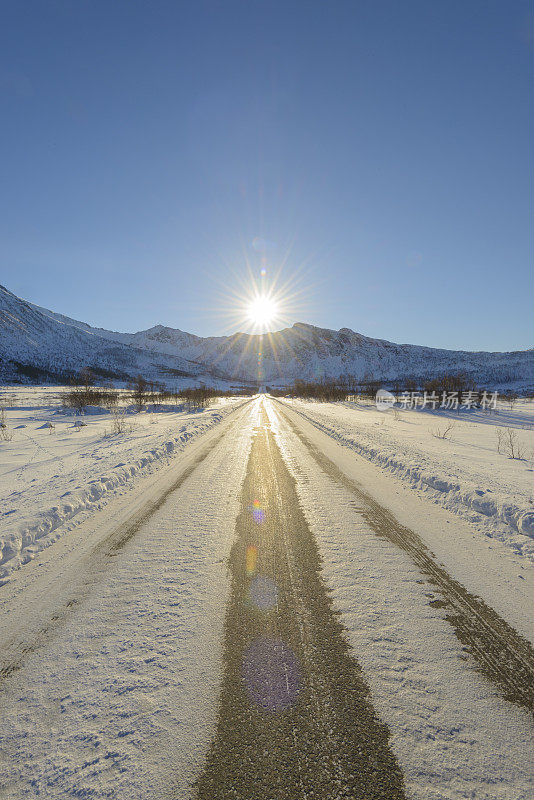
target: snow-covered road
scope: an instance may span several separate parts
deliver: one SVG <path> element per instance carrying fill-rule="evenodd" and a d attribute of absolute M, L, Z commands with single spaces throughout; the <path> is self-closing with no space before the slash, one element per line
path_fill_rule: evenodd
<path fill-rule="evenodd" d="M 534 597 L 532 576 L 508 549 L 491 548 L 469 531 L 469 523 L 406 490 L 279 403 L 261 396 L 246 404 L 190 444 L 179 459 L 150 477 L 137 491 L 117 498 L 18 570 L 0 591 L 0 798 L 143 798 L 253 798 L 253 786 L 261 787 L 258 798 L 412 798 L 416 800 L 526 800 L 533 796 L 531 703 L 533 670 L 529 605 Z M 418 542 L 428 561 L 420 561 L 393 534 Z M 447 593 L 451 585 L 465 602 L 460 608 Z M 483 667 L 487 655 L 495 670 Z M 487 607 L 489 619 L 477 617 Z"/>

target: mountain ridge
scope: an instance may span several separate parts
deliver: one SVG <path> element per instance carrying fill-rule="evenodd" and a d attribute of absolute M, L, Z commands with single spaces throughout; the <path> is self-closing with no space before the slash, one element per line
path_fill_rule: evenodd
<path fill-rule="evenodd" d="M 534 385 L 534 349 L 504 352 L 458 351 L 392 342 L 365 336 L 345 326 L 337 331 L 300 322 L 276 332 L 261 334 L 236 333 L 226 336 L 203 337 L 158 323 L 150 328 L 132 333 L 124 333 L 98 328 L 21 299 L 4 287 L 0 287 L 0 356 L 4 363 L 2 380 L 6 381 L 6 364 L 15 363 L 54 374 L 63 375 L 91 365 L 124 380 L 140 372 L 150 379 L 172 384 L 178 379 L 195 383 L 267 383 L 287 385 L 297 379 L 312 380 L 337 379 L 341 376 L 382 380 L 388 382 L 405 379 L 422 380 L 445 373 L 465 372 L 480 384 L 505 385 L 520 381 L 526 386 Z M 260 372 L 258 372 L 258 350 L 262 351 Z"/>

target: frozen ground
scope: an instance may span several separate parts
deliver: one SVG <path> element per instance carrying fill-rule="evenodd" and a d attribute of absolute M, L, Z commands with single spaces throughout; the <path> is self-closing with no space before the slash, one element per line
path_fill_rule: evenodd
<path fill-rule="evenodd" d="M 504 474 L 493 478 L 489 458 L 492 425 L 481 421 L 458 422 L 452 441 L 436 439 L 427 430 L 437 424 L 433 416 L 408 412 L 407 422 L 386 417 L 371 409 L 289 402 L 280 405 L 268 398 L 222 404 L 199 414 L 160 413 L 153 424 L 148 415 L 132 415 L 138 424 L 122 435 L 109 435 L 110 418 L 93 415 L 79 432 L 70 428 L 74 419 L 52 414 L 51 400 L 34 393 L 7 412 L 14 439 L 1 443 L 3 454 L 10 446 L 12 469 L 5 469 L 1 479 L 12 499 L 3 520 L 48 509 L 53 490 L 61 498 L 73 477 L 78 492 L 129 464 L 139 463 L 138 471 L 99 499 L 92 500 L 71 520 L 60 516 L 56 542 L 20 567 L 0 589 L 0 797 L 10 800 L 39 797 L 132 800 L 197 798 L 192 783 L 201 771 L 216 724 L 221 675 L 222 638 L 229 591 L 227 560 L 235 540 L 236 522 L 251 442 L 267 411 L 279 447 L 295 480 L 300 505 L 323 557 L 323 575 L 370 690 L 373 707 L 391 731 L 391 746 L 404 775 L 408 800 L 531 800 L 532 722 L 524 709 L 503 699 L 498 687 L 475 669 L 475 661 L 456 637 L 435 588 L 402 549 L 373 532 L 354 494 L 332 479 L 311 456 L 302 436 L 419 535 L 450 575 L 492 607 L 525 637 L 534 642 L 534 578 L 525 547 L 511 547 L 514 536 L 531 539 L 493 516 L 476 514 L 467 503 L 437 504 L 438 491 L 405 479 L 401 468 L 393 474 L 356 443 L 404 458 L 406 453 L 436 476 L 455 469 L 459 485 L 481 485 L 502 497 L 514 489 L 517 508 L 528 498 L 528 483 L 519 481 L 529 464 L 494 455 Z M 16 483 L 17 435 L 29 429 L 31 441 L 20 483 Z M 528 410 L 516 409 L 517 425 L 530 424 Z M 42 425 L 52 418 L 60 421 L 51 434 Z M 258 477 L 258 497 L 270 491 Z"/>
<path fill-rule="evenodd" d="M 136 414 L 133 408 L 121 407 L 123 432 L 115 433 L 113 416 L 103 408 L 89 408 L 82 417 L 60 408 L 58 388 L 15 388 L 1 392 L 4 410 L 4 439 L 0 439 L 0 586 L 12 572 L 85 518 L 88 513 L 100 508 L 112 496 L 132 488 L 137 479 L 180 455 L 187 443 L 221 421 L 243 402 L 242 398 L 220 398 L 207 409 L 193 413 L 173 410 L 173 406 L 161 406 Z"/>
<path fill-rule="evenodd" d="M 451 627 L 444 620 L 447 612 L 436 603 L 436 595 L 409 558 L 389 542 L 371 532 L 349 492 L 320 471 L 300 439 L 279 416 L 277 404 L 268 410 L 282 453 L 295 478 L 300 501 L 323 556 L 325 578 L 348 632 L 349 640 L 369 682 L 375 707 L 392 732 L 392 746 L 405 776 L 409 797 L 413 800 L 526 800 L 532 796 L 531 761 L 533 756 L 531 716 L 496 696 L 492 686 L 474 671 Z M 478 571 L 484 593 L 492 595 L 490 559 L 473 542 L 469 567 Z M 366 486 L 368 477 L 358 466 L 359 456 L 344 456 L 343 471 L 350 473 L 351 467 Z M 508 560 L 493 553 L 493 567 L 508 573 L 510 595 L 514 592 Z M 300 425 L 296 414 L 297 424 L 325 452 L 321 434 Z M 522 600 L 529 615 L 528 592 L 510 601 L 509 614 L 513 614 L 513 603 Z M 424 513 L 425 501 L 411 500 L 416 512 Z M 452 552 L 456 546 L 452 536 L 446 547 Z"/>
<path fill-rule="evenodd" d="M 213 432 L 199 438 L 215 443 L 202 461 L 198 461 L 198 442 L 192 443 L 170 473 L 195 468 L 195 479 L 187 478 L 126 542 L 107 538 L 133 510 L 133 493 L 119 497 L 12 576 L 14 580 L 0 589 L 0 651 L 3 663 L 16 661 L 22 647 L 25 664 L 2 682 L 0 729 L 0 797 L 12 800 L 27 798 L 119 798 L 125 800 L 191 797 L 190 786 L 200 769 L 215 725 L 221 663 L 221 641 L 228 587 L 226 563 L 232 542 L 239 498 L 255 416 L 244 409 L 224 422 L 233 432 L 219 441 Z M 134 493 L 151 497 L 165 489 L 170 474 L 164 468 L 152 477 L 152 485 Z"/>
<path fill-rule="evenodd" d="M 318 403 L 294 399 L 283 401 L 335 440 L 411 484 L 418 492 L 423 492 L 448 509 L 469 519 L 481 534 L 499 539 L 516 552 L 534 560 L 534 401 L 518 401 L 511 411 L 507 403 L 500 403 L 496 412 L 468 411 L 434 411 L 410 410 L 379 412 L 373 403 Z M 514 459 L 497 451 L 497 431 L 510 432 L 523 457 Z M 440 438 L 449 424 L 453 425 L 446 439 Z"/>

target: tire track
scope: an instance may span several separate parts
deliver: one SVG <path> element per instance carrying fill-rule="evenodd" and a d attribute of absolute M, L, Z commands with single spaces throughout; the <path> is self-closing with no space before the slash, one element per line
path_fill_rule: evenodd
<path fill-rule="evenodd" d="M 320 469 L 331 479 L 350 491 L 355 498 L 355 507 L 378 536 L 384 537 L 408 554 L 432 587 L 432 591 L 441 593 L 441 598 L 431 602 L 445 609 L 447 619 L 466 652 L 472 656 L 477 669 L 497 687 L 505 699 L 534 712 L 534 647 L 480 598 L 469 593 L 464 586 L 450 576 L 443 567 L 439 566 L 426 546 L 415 532 L 399 523 L 392 513 L 382 506 L 360 486 L 346 475 L 300 431 L 278 402 L 277 411 L 306 448 Z"/>
<path fill-rule="evenodd" d="M 370 702 L 369 689 L 345 639 L 344 631 L 321 576 L 320 555 L 297 498 L 295 482 L 287 469 L 264 414 L 261 427 L 256 430 L 243 487 L 235 541 L 229 561 L 232 585 L 225 626 L 224 667 L 217 730 L 196 788 L 198 800 L 249 800 L 259 798 L 282 800 L 352 798 L 356 800 L 399 800 L 405 797 L 402 773 L 389 747 L 389 730 L 378 718 Z"/>
<path fill-rule="evenodd" d="M 24 641 L 13 637 L 1 643 L 3 652 L 0 658 L 0 683 L 23 666 L 26 658 L 41 647 L 45 646 L 76 610 L 106 570 L 109 558 L 117 557 L 130 540 L 134 538 L 150 517 L 165 503 L 169 496 L 179 489 L 198 467 L 213 451 L 229 431 L 226 427 L 216 437 L 200 450 L 196 457 L 163 492 L 147 501 L 139 510 L 92 549 L 76 566 L 76 573 L 72 582 L 72 589 L 66 599 L 54 609 L 46 623 L 36 630 Z M 232 422 L 231 427 L 239 423 L 239 419 Z"/>

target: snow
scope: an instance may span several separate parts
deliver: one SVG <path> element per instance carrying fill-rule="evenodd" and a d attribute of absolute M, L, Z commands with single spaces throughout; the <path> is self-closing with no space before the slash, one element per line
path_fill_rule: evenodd
<path fill-rule="evenodd" d="M 54 382 L 65 381 L 87 366 L 103 379 L 125 382 L 141 373 L 146 379 L 162 381 L 171 388 L 194 385 L 202 383 L 228 389 L 228 383 L 213 374 L 211 368 L 189 361 L 178 354 L 170 355 L 137 347 L 133 344 L 120 342 L 120 335 L 109 334 L 60 315 L 56 315 L 25 302 L 0 285 L 0 382 L 22 380 L 27 383 L 41 379 Z"/>
<path fill-rule="evenodd" d="M 3 682 L 2 714 L 0 720 L 0 795 L 15 800 L 39 797 L 69 798 L 73 797 L 147 799 L 193 797 L 191 786 L 200 769 L 215 728 L 221 669 L 223 622 L 229 587 L 226 563 L 231 548 L 255 416 L 245 407 L 222 423 L 233 429 L 195 469 L 195 481 L 186 480 L 137 532 L 121 552 L 87 574 L 78 553 L 106 536 L 106 519 L 112 524 L 111 507 L 95 515 L 94 530 L 88 523 L 73 534 L 74 546 L 69 553 L 66 538 L 42 553 L 39 561 L 26 565 L 0 593 L 0 636 L 30 640 L 27 630 L 41 609 L 37 599 L 50 594 L 48 572 L 54 572 L 60 557 L 63 575 L 59 592 L 73 591 L 79 604 L 39 649 L 27 653 L 23 666 Z M 186 469 L 191 460 L 186 449 L 182 465 Z M 127 498 L 117 499 L 124 507 Z"/>
<path fill-rule="evenodd" d="M 500 404 L 496 412 L 473 410 L 457 412 L 451 411 L 401 410 L 396 419 L 393 411 L 379 412 L 373 402 L 318 403 L 293 399 L 284 403 L 344 446 L 358 453 L 432 498 L 448 509 L 477 524 L 479 532 L 503 542 L 517 553 L 534 561 L 534 401 L 517 401 L 512 411 L 505 402 Z M 527 458 L 513 459 L 497 452 L 497 432 L 500 428 L 513 430 Z M 442 430 L 449 421 L 455 423 L 448 440 L 435 437 L 436 428 Z"/>
<path fill-rule="evenodd" d="M 59 407 L 57 391 L 18 387 L 3 395 L 8 398 L 5 410 L 7 430 L 13 435 L 10 441 L 0 441 L 0 586 L 18 568 L 70 530 L 90 513 L 121 492 L 134 489 L 140 477 L 176 458 L 190 442 L 216 425 L 243 404 L 243 399 L 222 398 L 205 410 L 195 413 L 171 410 L 164 414 L 162 406 L 139 413 L 127 413 L 124 433 L 113 433 L 113 417 L 102 408 L 88 408 L 82 418 Z"/>
<path fill-rule="evenodd" d="M 0 286 L 0 356 L 7 362 L 0 380 L 14 380 L 15 375 L 25 374 L 19 365 L 37 368 L 55 377 L 79 371 L 81 367 L 98 365 L 119 381 L 137 374 L 173 385 L 203 382 L 221 387 L 234 380 L 256 383 L 258 379 L 257 351 L 262 350 L 262 369 L 265 382 L 275 385 L 289 385 L 296 379 L 317 380 L 353 376 L 359 379 L 372 377 L 388 381 L 412 379 L 420 380 L 439 375 L 465 372 L 480 384 L 495 389 L 502 385 L 534 388 L 534 350 L 499 353 L 453 351 L 408 344 L 398 344 L 365 336 L 345 327 L 335 331 L 298 322 L 289 328 L 264 336 L 239 333 L 218 337 L 201 337 L 159 324 L 137 333 L 124 333 L 98 328 L 26 302 Z"/>
<path fill-rule="evenodd" d="M 429 586 L 407 555 L 373 532 L 355 506 L 352 494 L 321 472 L 299 439 L 278 416 L 276 406 L 268 404 L 267 408 L 279 446 L 296 482 L 301 505 L 320 548 L 326 584 L 333 590 L 333 601 L 346 628 L 348 639 L 370 685 L 373 705 L 392 732 L 391 745 L 403 771 L 410 800 L 528 800 L 534 788 L 530 766 L 534 757 L 530 715 L 500 698 L 490 684 L 475 671 L 445 618 L 446 612 L 429 604 Z M 470 555 L 480 551 L 481 561 L 471 560 L 469 566 L 485 567 L 480 538 L 471 547 Z M 428 501 L 412 492 L 411 504 L 420 512 Z M 357 454 L 345 452 L 343 460 L 363 461 Z M 324 436 L 316 432 L 314 443 L 322 443 Z M 452 536 L 447 546 L 453 551 L 456 545 Z M 337 441 L 331 447 L 342 450 Z M 306 424 L 306 436 L 312 426 Z"/>
<path fill-rule="evenodd" d="M 199 337 L 162 325 L 132 334 L 116 333 L 99 329 L 89 329 L 96 335 L 138 348 L 172 356 L 179 355 L 193 362 L 215 365 L 223 374 L 245 380 L 257 380 L 257 352 L 261 348 L 264 379 L 269 383 L 291 383 L 296 379 L 313 380 L 336 379 L 341 375 L 354 375 L 361 379 L 366 375 L 374 375 L 387 380 L 410 377 L 419 377 L 464 371 L 485 383 L 500 385 L 519 380 L 523 386 L 534 386 L 534 351 L 520 351 L 513 353 L 471 353 L 463 351 L 450 351 L 412 345 L 394 343 L 364 336 L 347 328 L 338 331 L 323 329 L 303 323 L 296 323 L 291 327 L 264 337 L 244 334 L 222 337 Z"/>
<path fill-rule="evenodd" d="M 0 796 L 16 800 L 27 798 L 193 798 L 192 782 L 199 773 L 215 728 L 220 685 L 223 625 L 229 589 L 227 566 L 252 436 L 264 404 L 283 455 L 295 479 L 302 508 L 320 548 L 325 579 L 371 691 L 374 707 L 392 732 L 391 745 L 403 771 L 410 800 L 530 800 L 533 791 L 531 718 L 500 697 L 494 687 L 475 671 L 440 608 L 430 605 L 431 589 L 405 553 L 372 532 L 353 501 L 354 496 L 323 473 L 300 440 L 277 413 L 282 406 L 270 399 L 222 401 L 197 415 L 178 411 L 129 415 L 135 426 L 121 435 L 111 435 L 109 415 L 92 413 L 78 432 L 73 426 L 77 418 L 55 413 L 54 389 L 17 390 L 18 401 L 6 412 L 13 440 L 1 443 L 0 484 L 12 499 L 1 522 L 22 524 L 36 512 L 57 506 L 64 491 L 83 492 L 96 480 L 147 460 L 136 472 L 57 527 L 55 545 L 42 550 L 0 588 L 0 636 L 3 664 L 24 654 L 20 667 L 4 679 L 0 733 Z M 531 615 L 534 581 L 527 554 L 503 537 L 486 536 L 467 505 L 435 504 L 439 494 L 388 470 L 349 443 L 358 442 L 393 453 L 417 455 L 441 477 L 454 467 L 465 481 L 470 477 L 496 493 L 514 488 L 518 508 L 529 485 L 519 479 L 526 464 L 500 458 L 501 474 L 494 478 L 485 452 L 495 425 L 473 416 L 457 425 L 452 443 L 435 439 L 428 431 L 435 417 L 408 411 L 405 423 L 367 407 L 293 402 L 284 408 L 316 446 L 421 536 L 452 576 L 495 608 L 506 620 L 534 642 L 534 627 Z M 195 469 L 112 558 L 102 544 L 150 499 L 164 494 L 180 473 Z M 505 418 L 530 436 L 531 407 L 524 405 Z M 202 461 L 195 463 L 200 448 L 211 441 L 214 446 Z M 485 525 L 502 525 L 494 514 Z M 41 428 L 51 420 L 56 428 Z"/>

